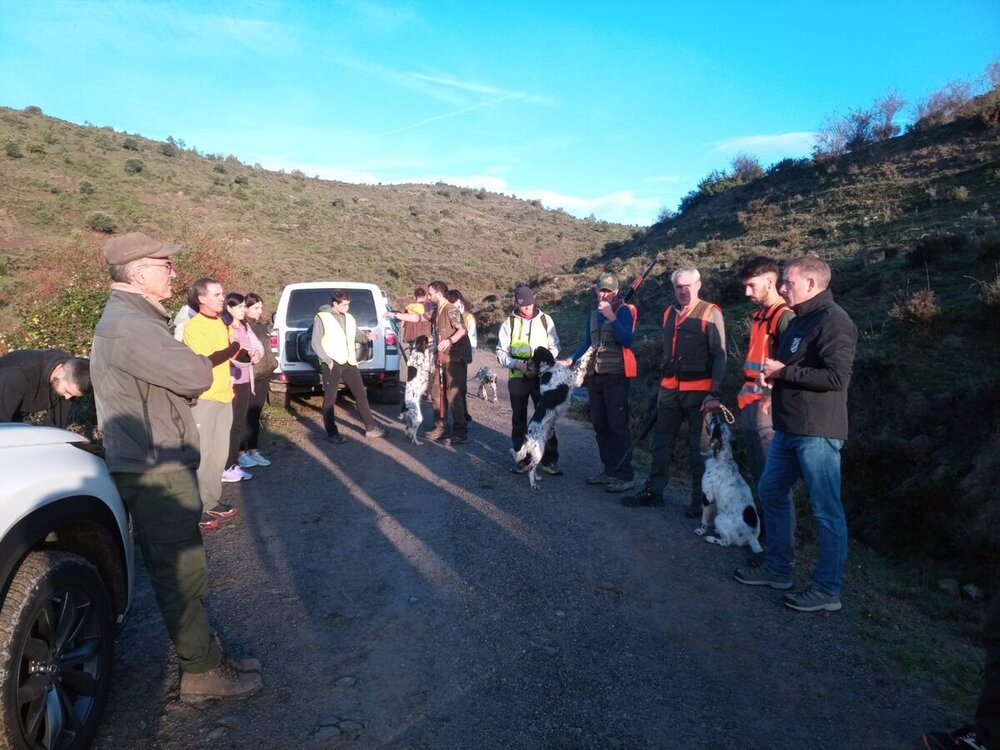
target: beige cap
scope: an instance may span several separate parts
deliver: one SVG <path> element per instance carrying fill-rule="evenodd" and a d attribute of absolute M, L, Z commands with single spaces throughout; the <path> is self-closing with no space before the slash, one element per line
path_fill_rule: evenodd
<path fill-rule="evenodd" d="M 175 254 L 181 249 L 179 245 L 171 245 L 153 239 L 143 233 L 135 232 L 111 239 L 104 245 L 104 253 L 106 261 L 111 265 L 120 265 L 144 258 L 167 258 Z"/>
<path fill-rule="evenodd" d="M 599 290 L 605 289 L 611 291 L 619 291 L 619 281 L 614 275 L 609 273 L 601 276 L 598 280 L 596 285 Z"/>

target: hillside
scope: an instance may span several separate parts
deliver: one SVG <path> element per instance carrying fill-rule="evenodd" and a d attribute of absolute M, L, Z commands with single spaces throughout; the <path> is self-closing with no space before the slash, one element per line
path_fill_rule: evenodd
<path fill-rule="evenodd" d="M 238 288 L 254 288 L 273 304 L 285 282 L 342 277 L 377 282 L 393 294 L 408 295 L 414 286 L 439 277 L 455 284 L 473 301 L 511 289 L 516 281 L 543 273 L 557 273 L 579 258 L 597 255 L 608 242 L 628 238 L 631 229 L 603 222 L 585 221 L 504 195 L 445 185 L 355 185 L 266 170 L 241 163 L 235 156 L 202 155 L 173 141 L 159 142 L 105 128 L 77 125 L 46 116 L 30 106 L 24 111 L 0 108 L 0 279 L 0 331 L 15 331 L 25 304 L 36 297 L 37 285 L 23 283 L 40 262 L 59 252 L 99 264 L 99 249 L 111 231 L 121 233 L 137 230 L 183 242 L 195 256 L 204 251 L 224 267 Z"/>

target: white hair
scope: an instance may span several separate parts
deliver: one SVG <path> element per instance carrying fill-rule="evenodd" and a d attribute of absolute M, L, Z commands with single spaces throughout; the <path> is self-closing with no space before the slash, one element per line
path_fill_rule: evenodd
<path fill-rule="evenodd" d="M 697 268 L 690 267 L 686 268 L 680 268 L 672 272 L 670 279 L 672 284 L 676 285 L 676 281 L 680 274 L 685 273 L 691 273 L 694 277 L 693 282 L 698 282 L 700 279 L 700 273 Z"/>

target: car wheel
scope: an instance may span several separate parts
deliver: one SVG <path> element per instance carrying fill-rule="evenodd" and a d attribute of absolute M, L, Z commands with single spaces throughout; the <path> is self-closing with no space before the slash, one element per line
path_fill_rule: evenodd
<path fill-rule="evenodd" d="M 114 658 L 114 619 L 108 595 L 96 568 L 78 555 L 56 551 L 30 552 L 21 565 L 10 586 L 0 614 L 0 746 L 17 749 L 76 750 L 90 745 L 107 700 Z"/>

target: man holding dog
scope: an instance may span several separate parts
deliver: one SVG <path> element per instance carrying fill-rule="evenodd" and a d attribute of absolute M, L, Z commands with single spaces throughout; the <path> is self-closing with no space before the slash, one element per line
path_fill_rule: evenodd
<path fill-rule="evenodd" d="M 767 530 L 766 556 L 762 565 L 737 569 L 733 576 L 741 583 L 783 590 L 792 589 L 793 542 L 791 489 L 799 476 L 804 479 L 819 529 L 819 557 L 810 582 L 804 589 L 784 595 L 782 604 L 798 611 L 839 610 L 844 568 L 847 560 L 847 526 L 841 498 L 841 449 L 848 433 L 847 395 L 857 342 L 857 329 L 845 311 L 835 303 L 829 288 L 831 273 L 829 266 L 817 257 L 807 256 L 790 261 L 786 268 L 779 291 L 796 314 L 781 337 L 775 357 L 764 358 L 759 384 L 772 386 L 773 437 L 758 490 Z"/>
<path fill-rule="evenodd" d="M 526 435 L 528 420 L 527 410 L 529 399 L 535 409 L 541 397 L 539 374 L 532 368 L 532 354 L 537 347 L 546 347 L 555 359 L 558 355 L 559 340 L 554 322 L 547 314 L 537 309 L 531 288 L 520 284 L 514 291 L 514 311 L 502 324 L 499 330 L 496 351 L 498 364 L 509 369 L 508 388 L 512 413 L 512 429 L 511 434 L 512 448 L 516 451 L 520 450 Z M 561 475 L 562 471 L 557 468 L 558 456 L 558 442 L 554 432 L 546 443 L 540 469 L 551 475 Z M 512 471 L 520 471 L 515 466 Z"/>
<path fill-rule="evenodd" d="M 661 361 L 661 379 L 657 395 L 656 420 L 651 445 L 651 466 L 649 478 L 640 493 L 622 499 L 623 505 L 630 507 L 663 505 L 663 492 L 668 485 L 671 448 L 682 423 L 687 423 L 689 437 L 691 472 L 691 499 L 685 515 L 692 518 L 701 516 L 703 503 L 701 482 L 704 465 L 702 444 L 706 436 L 704 425 L 705 416 L 718 409 L 721 403 L 721 386 L 726 367 L 725 329 L 721 310 L 718 306 L 700 299 L 701 280 L 699 271 L 694 268 L 680 268 L 671 275 L 676 304 L 665 310 L 663 318 L 663 355 Z"/>

